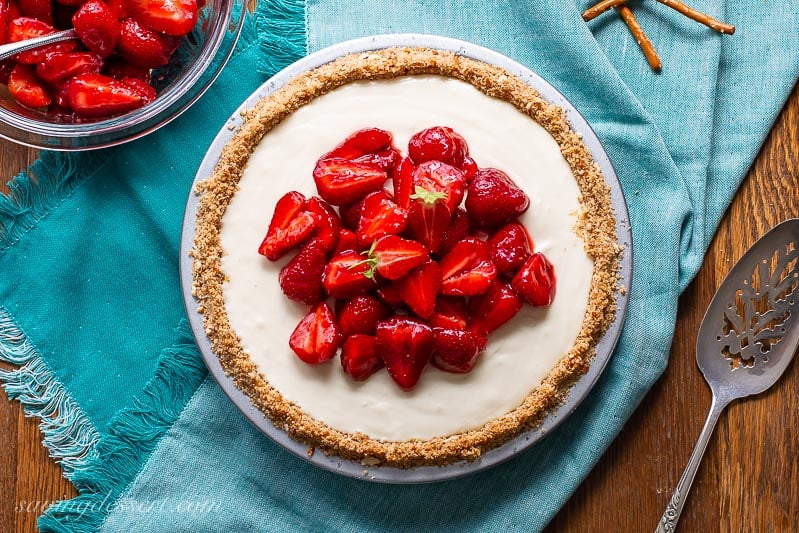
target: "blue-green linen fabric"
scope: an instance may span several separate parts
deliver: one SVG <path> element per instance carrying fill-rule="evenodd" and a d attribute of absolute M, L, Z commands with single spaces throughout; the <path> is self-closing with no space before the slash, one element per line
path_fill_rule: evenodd
<path fill-rule="evenodd" d="M 185 115 L 153 135 L 117 149 L 79 156 L 46 155 L 34 169 L 39 189 L 20 176 L 12 196 L 0 208 L 0 357 L 23 364 L 22 370 L 1 375 L 8 392 L 44 421 L 48 447 L 64 461 L 65 473 L 82 492 L 78 499 L 53 506 L 40 521 L 42 529 L 59 531 L 432 530 L 539 530 L 547 523 L 596 463 L 666 364 L 679 294 L 697 271 L 710 237 L 799 74 L 799 7 L 792 2 L 721 0 L 692 0 L 692 5 L 737 25 L 735 36 L 721 36 L 653 1 L 638 1 L 634 8 L 664 61 L 663 74 L 652 74 L 628 31 L 612 12 L 587 25 L 578 16 L 591 0 L 510 1 L 274 0 L 263 2 L 237 53 L 211 91 Z M 591 395 L 565 423 L 534 448 L 491 470 L 459 480 L 423 486 L 381 486 L 326 473 L 286 453 L 251 427 L 206 375 L 183 322 L 177 273 L 181 213 L 197 166 L 209 142 L 238 103 L 278 64 L 350 37 L 389 32 L 424 32 L 463 38 L 502 52 L 540 73 L 574 103 L 600 137 L 618 173 L 629 206 L 634 245 L 634 271 L 627 321 L 614 357 Z"/>

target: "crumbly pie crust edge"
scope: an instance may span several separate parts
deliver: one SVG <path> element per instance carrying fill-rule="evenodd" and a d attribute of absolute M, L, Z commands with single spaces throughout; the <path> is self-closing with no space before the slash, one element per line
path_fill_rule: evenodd
<path fill-rule="evenodd" d="M 616 240 L 614 215 L 608 186 L 579 135 L 571 129 L 561 108 L 548 103 L 529 85 L 501 68 L 447 51 L 424 48 L 399 47 L 347 55 L 300 75 L 272 94 L 263 98 L 244 114 L 245 122 L 223 150 L 213 174 L 198 184 L 196 191 L 200 195 L 193 248 L 189 252 L 193 259 L 193 290 L 212 348 L 227 375 L 278 428 L 282 428 L 294 439 L 332 454 L 371 466 L 386 465 L 402 468 L 475 460 L 483 454 L 541 423 L 546 413 L 564 401 L 570 388 L 587 370 L 598 342 L 615 317 L 621 247 Z M 289 115 L 315 98 L 355 80 L 379 79 L 418 74 L 435 74 L 459 79 L 471 84 L 486 95 L 507 101 L 544 127 L 557 142 L 580 187 L 582 208 L 575 230 L 585 242 L 585 250 L 595 263 L 585 320 L 573 346 L 539 386 L 532 390 L 520 406 L 476 429 L 444 437 L 396 442 L 380 441 L 359 433 L 344 433 L 318 421 L 281 395 L 257 369 L 229 324 L 223 298 L 224 273 L 221 267 L 222 250 L 219 235 L 225 210 L 234 194 L 251 154 L 264 135 Z"/>

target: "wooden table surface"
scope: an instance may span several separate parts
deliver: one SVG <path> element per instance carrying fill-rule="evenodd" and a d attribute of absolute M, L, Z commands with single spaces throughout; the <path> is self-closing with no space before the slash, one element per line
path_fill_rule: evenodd
<path fill-rule="evenodd" d="M 701 318 L 712 296 L 731 266 L 760 235 L 782 220 L 799 215 L 799 91 L 797 87 L 779 117 L 758 158 L 726 214 L 697 277 L 680 299 L 676 331 L 669 365 L 600 462 L 551 524 L 548 531 L 653 531 L 682 472 L 702 426 L 710 404 L 710 392 L 696 366 L 694 345 Z M 725 532 L 796 531 L 799 517 L 799 365 L 793 363 L 776 387 L 759 396 L 733 403 L 720 420 L 696 479 L 679 526 L 682 532 Z M 76 492 L 42 447 L 36 420 L 24 417 L 19 405 L 0 393 L 0 532 L 34 532 L 36 518 L 47 502 L 74 496 Z M 3 183 L 35 157 L 35 152 L 0 140 L 0 166 Z"/>

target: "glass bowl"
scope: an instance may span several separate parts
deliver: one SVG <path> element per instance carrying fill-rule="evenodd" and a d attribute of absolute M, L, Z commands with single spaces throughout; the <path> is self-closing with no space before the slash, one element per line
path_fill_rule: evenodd
<path fill-rule="evenodd" d="M 210 86 L 219 74 L 234 50 L 246 15 L 246 3 L 242 0 L 209 0 L 198 12 L 198 20 L 194 30 L 183 38 L 179 47 L 166 66 L 152 71 L 152 81 L 159 94 L 152 103 L 116 117 L 97 119 L 65 119 L 19 105 L 9 94 L 5 86 L 0 86 L 0 137 L 28 146 L 52 150 L 71 151 L 88 150 L 117 145 L 143 136 L 170 122 L 191 106 Z"/>

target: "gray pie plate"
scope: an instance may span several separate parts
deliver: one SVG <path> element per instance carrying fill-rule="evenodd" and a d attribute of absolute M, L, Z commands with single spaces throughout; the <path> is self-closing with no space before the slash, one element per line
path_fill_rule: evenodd
<path fill-rule="evenodd" d="M 548 101 L 563 108 L 574 131 L 579 132 L 611 189 L 612 204 L 615 210 L 617 239 L 624 249 L 621 265 L 621 285 L 628 290 L 617 295 L 617 311 L 615 319 L 598 344 L 595 357 L 588 370 L 571 389 L 565 402 L 549 413 L 539 426 L 484 454 L 472 463 L 462 462 L 439 467 L 429 466 L 404 469 L 383 466 L 372 467 L 319 452 L 308 456 L 308 445 L 293 440 L 283 430 L 276 427 L 234 384 L 233 380 L 225 374 L 204 330 L 202 316 L 197 311 L 197 302 L 192 295 L 192 264 L 188 253 L 193 244 L 199 198 L 193 191 L 189 195 L 185 211 L 181 241 L 180 272 L 184 302 L 192 330 L 203 358 L 212 375 L 233 403 L 258 429 L 294 455 L 327 470 L 350 477 L 385 483 L 424 483 L 452 479 L 483 470 L 507 460 L 539 441 L 575 410 L 596 383 L 612 354 L 619 336 L 626 311 L 631 280 L 632 244 L 628 212 L 620 184 L 609 158 L 588 123 L 560 93 L 542 78 L 520 64 L 492 50 L 463 41 L 437 36 L 417 34 L 395 34 L 362 38 L 335 45 L 310 55 L 285 68 L 259 87 L 233 114 L 212 143 L 198 170 L 195 181 L 205 180 L 212 174 L 222 149 L 242 123 L 241 112 L 254 106 L 259 99 L 274 92 L 299 74 L 318 67 L 346 54 L 395 47 L 415 46 L 452 51 L 465 56 L 504 68 L 533 87 Z"/>

